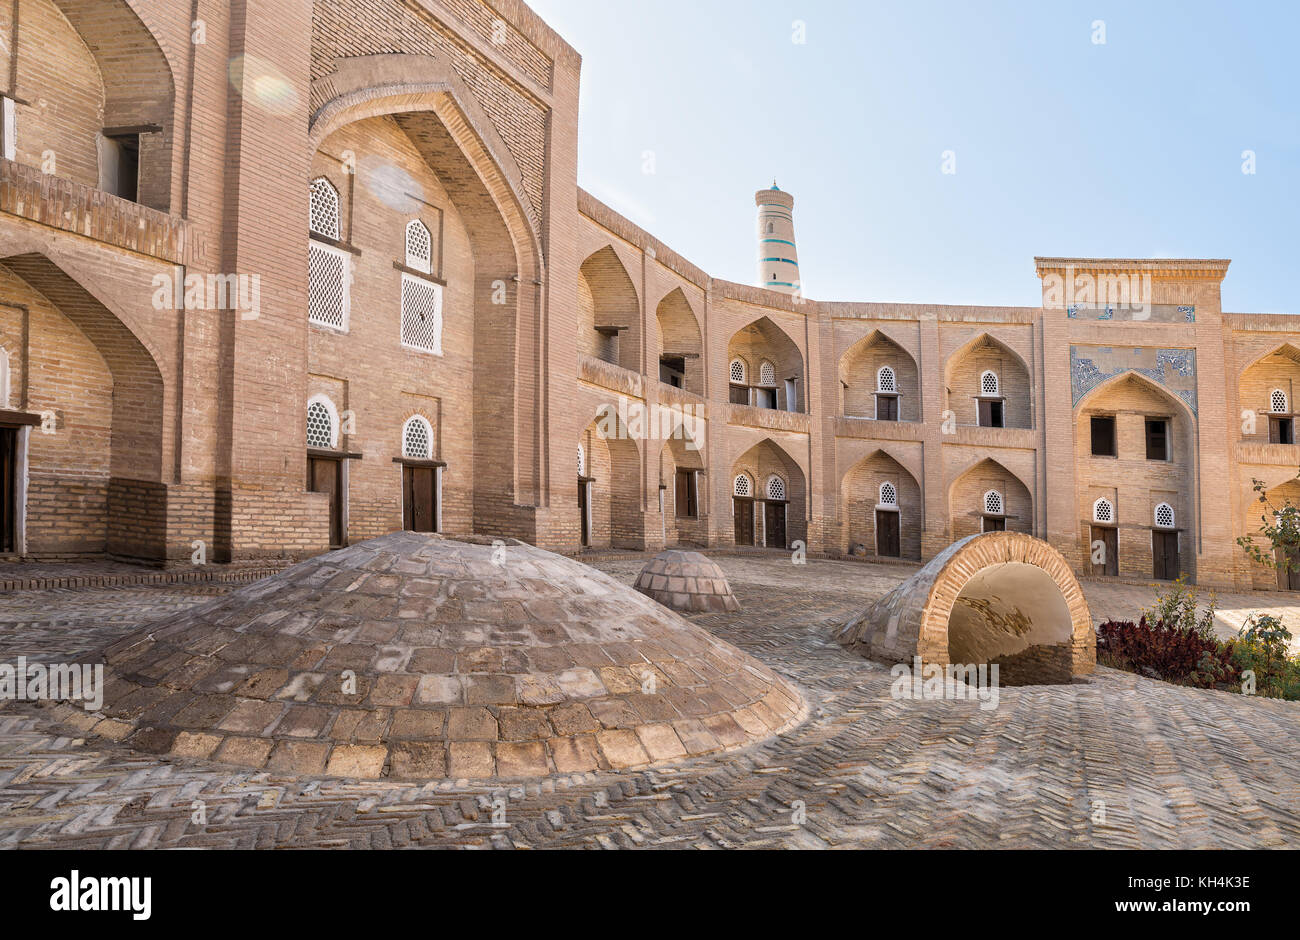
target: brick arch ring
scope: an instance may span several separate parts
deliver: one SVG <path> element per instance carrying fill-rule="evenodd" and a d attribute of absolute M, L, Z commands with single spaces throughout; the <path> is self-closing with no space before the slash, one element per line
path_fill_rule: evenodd
<path fill-rule="evenodd" d="M 1002 685 L 1069 683 L 1074 676 L 1090 674 L 1096 665 L 1096 635 L 1083 591 L 1065 558 L 1049 544 L 1025 534 L 1001 532 L 972 536 L 948 547 L 904 583 L 845 624 L 836 638 L 848 649 L 880 662 L 911 664 L 918 656 L 925 665 L 950 666 L 998 665 Z"/>

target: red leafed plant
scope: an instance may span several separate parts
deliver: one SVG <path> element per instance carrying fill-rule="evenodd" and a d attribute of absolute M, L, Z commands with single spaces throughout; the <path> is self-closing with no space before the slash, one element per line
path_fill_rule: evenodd
<path fill-rule="evenodd" d="M 1229 688 L 1240 683 L 1240 668 L 1233 663 L 1233 644 L 1221 642 L 1204 631 L 1179 625 L 1169 626 L 1162 620 L 1152 623 L 1144 616 L 1139 622 L 1113 621 L 1102 624 L 1098 629 L 1098 656 L 1103 664 L 1167 681 L 1203 688 Z"/>

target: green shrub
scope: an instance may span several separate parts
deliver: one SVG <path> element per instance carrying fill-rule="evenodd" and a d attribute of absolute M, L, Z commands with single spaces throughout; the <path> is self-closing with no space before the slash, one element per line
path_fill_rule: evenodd
<path fill-rule="evenodd" d="M 1248 619 L 1241 630 L 1233 651 L 1233 663 L 1244 673 L 1253 673 L 1255 684 L 1255 694 L 1294 701 L 1300 700 L 1300 658 L 1291 656 L 1289 650 L 1292 635 L 1278 618 L 1267 614 L 1255 614 Z"/>

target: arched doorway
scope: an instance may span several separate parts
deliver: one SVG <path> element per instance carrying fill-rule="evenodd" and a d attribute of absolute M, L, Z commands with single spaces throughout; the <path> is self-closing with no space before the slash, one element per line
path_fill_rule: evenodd
<path fill-rule="evenodd" d="M 797 462 L 769 438 L 753 446 L 734 462 L 731 471 L 732 488 L 733 536 L 735 545 L 762 547 L 786 550 L 795 542 L 807 540 L 807 501 L 805 477 Z"/>
<path fill-rule="evenodd" d="M 917 560 L 921 559 L 922 507 L 920 486 L 913 475 L 885 450 L 878 450 L 858 462 L 845 474 L 841 487 L 841 504 L 843 515 L 840 549 L 842 553 Z"/>

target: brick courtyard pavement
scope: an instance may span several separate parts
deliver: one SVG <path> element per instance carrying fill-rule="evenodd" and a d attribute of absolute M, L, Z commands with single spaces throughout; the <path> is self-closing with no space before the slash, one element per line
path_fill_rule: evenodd
<path fill-rule="evenodd" d="M 1189 690 L 1109 670 L 1068 687 L 1002 689 L 999 708 L 983 712 L 977 702 L 895 702 L 885 667 L 847 656 L 831 639 L 830 625 L 894 586 L 909 567 L 818 561 L 796 568 L 786 556 L 721 557 L 744 611 L 693 619 L 796 681 L 809 699 L 813 714 L 802 727 L 747 752 L 639 773 L 580 775 L 507 789 L 306 779 L 225 769 L 183 760 L 164 761 L 42 733 L 33 706 L 11 703 L 0 709 L 0 845 L 7 847 L 792 847 L 956 848 L 1087 847 L 1300 847 L 1300 705 Z M 25 655 L 61 659 L 121 636 L 138 620 L 156 618 L 235 589 L 232 583 L 183 583 L 19 592 L 0 596 L 0 663 Z M 1152 594 L 1144 587 L 1089 582 L 1085 586 L 1095 616 L 1131 616 Z M 1226 622 L 1279 604 L 1294 625 L 1300 600 L 1292 596 L 1222 597 Z M 617 558 L 597 565 L 630 584 L 642 561 Z M 199 803 L 207 822 L 191 821 Z"/>

